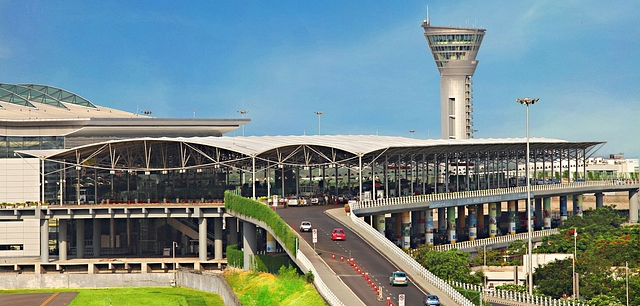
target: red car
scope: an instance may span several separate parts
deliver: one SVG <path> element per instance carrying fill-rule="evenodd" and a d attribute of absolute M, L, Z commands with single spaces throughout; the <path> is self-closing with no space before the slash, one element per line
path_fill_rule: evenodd
<path fill-rule="evenodd" d="M 333 240 L 340 240 L 345 241 L 346 237 L 345 231 L 341 228 L 334 228 L 331 234 L 332 241 Z"/>

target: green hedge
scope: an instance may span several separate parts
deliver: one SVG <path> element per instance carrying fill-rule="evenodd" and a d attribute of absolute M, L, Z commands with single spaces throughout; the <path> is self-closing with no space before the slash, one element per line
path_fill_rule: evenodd
<path fill-rule="evenodd" d="M 238 245 L 233 244 L 235 245 L 231 245 L 227 246 L 226 251 L 228 265 L 235 267 L 242 268 L 244 267 L 244 255 L 243 251 L 238 249 Z"/>
<path fill-rule="evenodd" d="M 279 215 L 272 210 L 269 206 L 251 199 L 233 194 L 227 191 L 225 194 L 225 207 L 227 211 L 231 211 L 243 215 L 254 218 L 266 223 L 273 231 L 275 235 L 284 243 L 284 247 L 288 249 L 295 257 L 296 249 L 297 237 L 293 229 L 281 219 Z"/>

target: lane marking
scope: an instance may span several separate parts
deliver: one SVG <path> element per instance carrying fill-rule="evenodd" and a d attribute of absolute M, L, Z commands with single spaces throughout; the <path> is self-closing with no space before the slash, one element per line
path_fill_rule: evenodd
<path fill-rule="evenodd" d="M 44 306 L 46 305 L 52 300 L 60 293 L 58 292 L 56 292 L 53 294 L 46 300 L 41 304 L 40 305 L 40 306 Z"/>

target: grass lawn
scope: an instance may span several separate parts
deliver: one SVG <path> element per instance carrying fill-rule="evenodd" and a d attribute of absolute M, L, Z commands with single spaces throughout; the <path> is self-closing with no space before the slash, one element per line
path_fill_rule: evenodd
<path fill-rule="evenodd" d="M 233 289 L 236 295 L 240 300 L 243 306 L 264 305 L 283 305 L 292 306 L 296 305 L 313 306 L 327 305 L 313 285 L 306 283 L 304 278 L 279 275 L 275 275 L 267 273 L 247 272 L 240 270 L 233 271 L 225 271 L 225 278 Z"/>
<path fill-rule="evenodd" d="M 112 305 L 125 306 L 137 306 L 139 305 L 152 306 L 156 305 L 161 306 L 224 306 L 223 301 L 219 295 L 195 290 L 187 288 L 155 287 L 141 287 L 137 288 L 120 288 L 98 289 L 54 289 L 32 290 L 0 290 L 0 294 L 30 293 L 59 292 L 80 292 L 68 306 L 86 306 L 97 305 L 95 306 L 109 305 L 108 301 L 111 300 Z"/>

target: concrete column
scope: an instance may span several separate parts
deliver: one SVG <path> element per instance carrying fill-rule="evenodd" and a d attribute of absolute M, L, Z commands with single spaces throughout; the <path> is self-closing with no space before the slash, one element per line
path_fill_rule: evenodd
<path fill-rule="evenodd" d="M 101 256 L 101 219 L 94 218 L 93 221 L 93 233 L 92 237 L 93 247 L 93 257 L 97 257 Z"/>
<path fill-rule="evenodd" d="M 581 194 L 574 194 L 572 197 L 573 207 L 574 211 L 574 215 L 582 217 L 583 215 L 583 195 Z"/>
<path fill-rule="evenodd" d="M 567 199 L 566 195 L 563 195 L 559 197 L 559 202 L 560 216 L 560 220 L 562 221 L 567 220 L 568 216 L 567 209 Z"/>
<path fill-rule="evenodd" d="M 456 213 L 456 207 L 448 207 L 447 210 L 448 235 L 448 238 L 451 244 L 455 244 L 457 236 L 456 235 L 456 219 L 455 221 Z"/>
<path fill-rule="evenodd" d="M 222 219 L 221 217 L 217 217 L 215 218 L 214 219 L 214 259 L 219 260 L 219 259 L 223 259 L 223 232 Z"/>
<path fill-rule="evenodd" d="M 469 205 L 468 207 L 469 223 L 469 241 L 474 241 L 477 237 L 477 220 L 476 209 L 479 205 Z"/>
<path fill-rule="evenodd" d="M 534 213 L 536 222 L 534 223 L 535 227 L 533 228 L 537 227 L 542 229 L 543 227 L 543 207 L 542 209 L 543 203 L 543 199 L 541 198 L 535 198 L 535 209 Z"/>
<path fill-rule="evenodd" d="M 76 258 L 84 258 L 85 240 L 85 220 L 83 219 L 79 219 L 75 221 L 76 223 Z"/>
<path fill-rule="evenodd" d="M 239 244 L 238 239 L 238 223 L 237 225 L 238 220 L 235 218 L 231 217 L 227 217 L 225 221 L 226 225 L 226 229 L 228 230 L 228 244 L 231 245 L 237 245 Z"/>
<path fill-rule="evenodd" d="M 551 198 L 547 197 L 543 198 L 543 229 L 551 229 Z"/>
<path fill-rule="evenodd" d="M 508 201 L 508 205 L 509 223 L 509 234 L 513 235 L 516 234 L 516 221 L 517 215 L 516 211 L 517 207 L 517 201 L 511 200 L 513 201 Z"/>
<path fill-rule="evenodd" d="M 413 211 L 412 214 L 412 218 L 415 214 L 417 221 L 417 225 L 415 235 L 423 238 L 426 230 L 425 220 L 425 216 L 424 215 L 425 211 L 421 210 L 417 211 Z"/>
<path fill-rule="evenodd" d="M 438 231 L 441 233 L 445 233 L 447 229 L 448 225 L 447 224 L 447 217 L 446 213 L 445 208 L 438 208 Z"/>
<path fill-rule="evenodd" d="M 427 209 L 425 213 L 426 220 L 425 221 L 425 243 L 428 245 L 433 246 L 434 244 L 434 230 L 433 213 L 433 209 Z"/>
<path fill-rule="evenodd" d="M 113 249 L 116 245 L 115 241 L 116 239 L 115 226 L 115 220 L 112 216 L 109 220 L 109 247 Z"/>
<path fill-rule="evenodd" d="M 457 224 L 456 228 L 457 230 L 457 234 L 459 234 L 458 231 L 462 233 L 463 233 L 465 228 L 466 228 L 466 210 L 467 210 L 465 206 L 458 206 L 457 209 Z"/>
<path fill-rule="evenodd" d="M 374 215 L 374 221 L 376 230 L 379 232 L 384 236 L 385 235 L 386 225 L 386 219 L 384 214 L 380 215 Z"/>
<path fill-rule="evenodd" d="M 401 223 L 402 237 L 402 246 L 403 250 L 408 250 L 411 246 L 410 236 L 411 222 L 411 212 L 402 212 L 401 215 L 401 219 L 402 225 Z"/>
<path fill-rule="evenodd" d="M 275 253 L 276 249 L 276 241 L 274 237 L 269 232 L 265 230 L 266 234 L 266 252 L 269 254 Z"/>
<path fill-rule="evenodd" d="M 595 193 L 596 207 L 596 209 L 604 207 L 603 206 L 603 198 L 604 194 L 601 192 L 597 192 L 599 193 Z"/>
<path fill-rule="evenodd" d="M 630 190 L 629 193 L 629 222 L 632 223 L 638 223 L 639 206 L 638 195 L 638 190 Z"/>
<path fill-rule="evenodd" d="M 206 261 L 208 260 L 207 251 L 207 219 L 204 217 L 199 217 L 198 219 L 199 231 L 198 229 L 199 255 L 199 259 L 202 263 L 202 261 Z"/>
<path fill-rule="evenodd" d="M 68 221 L 63 219 L 59 219 L 58 221 L 59 227 L 58 225 L 59 231 L 59 243 L 58 247 L 59 255 L 59 260 L 61 261 L 65 261 L 68 259 L 67 256 L 68 242 L 67 229 L 67 225 Z"/>
<path fill-rule="evenodd" d="M 477 227 L 480 233 L 482 234 L 486 233 L 485 223 L 484 212 L 484 204 L 477 204 L 476 207 L 476 211 Z M 480 236 L 476 235 L 476 238 Z"/>
<path fill-rule="evenodd" d="M 525 220 L 530 223 L 531 227 L 530 227 L 532 232 L 533 231 L 535 230 L 535 216 L 534 203 L 533 199 L 529 199 L 532 200 L 528 203 L 526 203 L 527 201 L 525 200 L 526 205 L 528 205 L 529 206 L 525 206 L 525 217 L 526 215 L 528 219 L 529 220 Z M 528 231 L 529 229 L 528 225 L 525 221 L 526 230 Z M 530 211 L 531 214 L 527 216 L 527 213 L 529 211 Z M 529 209 L 531 209 L 530 210 L 526 210 Z"/>
<path fill-rule="evenodd" d="M 489 238 L 492 238 L 496 236 L 497 230 L 497 212 L 498 206 L 501 203 L 497 203 L 493 202 L 495 203 L 489 203 Z"/>
<path fill-rule="evenodd" d="M 49 220 L 47 219 L 40 219 L 40 251 L 41 263 L 49 263 Z"/>
<path fill-rule="evenodd" d="M 243 241 L 244 263 L 244 271 L 249 271 L 251 268 L 251 260 L 257 250 L 256 230 L 256 226 L 254 224 L 247 222 L 243 222 Z"/>

